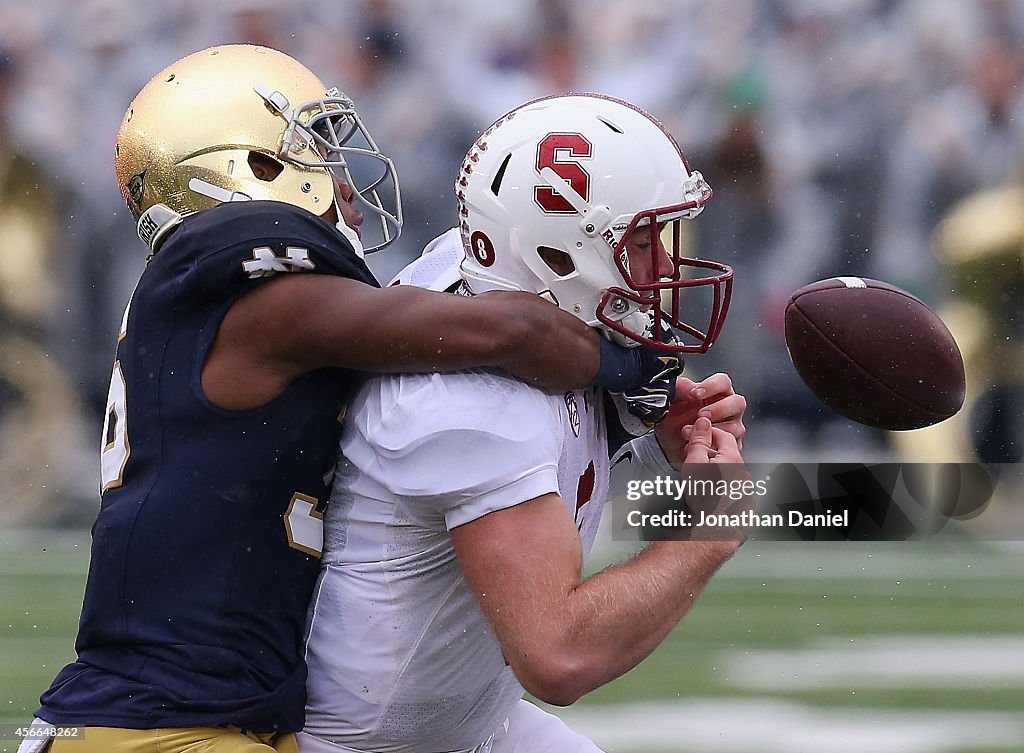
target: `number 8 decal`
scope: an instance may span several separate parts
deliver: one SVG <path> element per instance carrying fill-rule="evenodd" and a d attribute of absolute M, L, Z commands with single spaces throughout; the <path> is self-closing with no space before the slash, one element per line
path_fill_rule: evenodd
<path fill-rule="evenodd" d="M 576 159 L 592 157 L 592 144 L 580 133 L 553 133 L 543 137 L 538 146 L 536 168 L 538 172 L 546 167 L 551 169 L 569 184 L 572 189 L 587 203 L 590 199 L 590 175 Z M 574 208 L 566 199 L 549 186 L 536 186 L 534 190 L 535 201 L 546 213 L 574 213 Z"/>

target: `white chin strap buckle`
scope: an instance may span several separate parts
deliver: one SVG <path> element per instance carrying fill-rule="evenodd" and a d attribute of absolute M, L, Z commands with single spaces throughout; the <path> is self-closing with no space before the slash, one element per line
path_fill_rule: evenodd
<path fill-rule="evenodd" d="M 653 313 L 636 310 L 616 322 L 626 329 L 644 338 L 650 339 L 652 335 L 654 322 Z M 616 330 L 609 328 L 610 337 L 614 343 L 624 347 L 636 347 L 641 343 Z"/>
<path fill-rule="evenodd" d="M 349 243 L 352 244 L 352 249 L 360 259 L 366 259 L 367 255 L 362 248 L 362 241 L 359 240 L 359 234 L 354 231 L 354 229 L 346 224 L 344 219 L 339 219 L 335 226 L 340 234 L 344 236 Z M 338 216 L 341 216 L 341 210 L 338 210 Z"/>
<path fill-rule="evenodd" d="M 138 237 L 150 248 L 151 253 L 156 253 L 160 245 L 170 231 L 182 222 L 182 216 L 163 204 L 155 204 L 141 214 L 137 226 Z"/>

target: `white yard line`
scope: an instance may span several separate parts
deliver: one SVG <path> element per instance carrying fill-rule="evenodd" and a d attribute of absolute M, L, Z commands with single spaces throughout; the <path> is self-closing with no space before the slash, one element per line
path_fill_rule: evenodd
<path fill-rule="evenodd" d="M 680 701 L 561 709 L 556 712 L 575 730 L 585 735 L 606 751 L 617 753 L 643 753 L 647 751 L 673 751 L 680 753 L 869 753 L 896 751 L 900 753 L 953 753 L 965 749 L 1003 749 L 1017 753 L 1024 747 L 1024 713 L 956 712 L 820 708 L 773 700 Z"/>
<path fill-rule="evenodd" d="M 732 651 L 722 653 L 716 663 L 721 669 L 724 684 L 759 691 L 784 691 L 826 689 L 876 689 L 947 688 L 961 690 L 1013 689 L 1024 688 L 1024 635 L 981 635 L 959 634 L 945 636 L 923 635 L 833 637 L 813 641 L 805 647 L 797 649 Z"/>

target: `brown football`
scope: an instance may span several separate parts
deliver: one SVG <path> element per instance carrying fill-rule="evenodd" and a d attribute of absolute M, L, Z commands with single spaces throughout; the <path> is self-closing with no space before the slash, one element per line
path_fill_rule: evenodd
<path fill-rule="evenodd" d="M 818 281 L 798 289 L 790 298 L 785 311 L 785 334 L 790 357 L 801 378 L 821 400 L 840 414 L 863 424 L 889 430 L 910 430 L 935 424 L 954 415 L 962 407 L 965 395 L 965 374 L 961 352 L 947 327 L 934 311 L 908 292 L 884 282 L 860 277 L 838 277 Z"/>

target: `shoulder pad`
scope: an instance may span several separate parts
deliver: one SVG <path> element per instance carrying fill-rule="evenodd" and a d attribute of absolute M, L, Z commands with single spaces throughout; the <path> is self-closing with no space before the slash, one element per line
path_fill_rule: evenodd
<path fill-rule="evenodd" d="M 158 256 L 163 262 L 179 269 L 188 268 L 198 274 L 204 286 L 220 288 L 227 284 L 238 284 L 286 273 L 313 272 L 349 277 L 372 285 L 377 284 L 372 274 L 344 236 L 328 222 L 300 208 L 284 203 L 271 201 L 230 202 L 189 216 L 164 244 Z"/>
<path fill-rule="evenodd" d="M 554 465 L 559 454 L 560 437 L 551 427 L 558 423 L 556 407 L 560 399 L 505 376 L 478 371 L 445 374 L 421 374 L 380 376 L 368 382 L 350 409 L 347 438 L 342 447 L 347 457 L 390 490 L 404 496 L 472 496 L 513 483 L 516 478 L 542 466 Z M 458 473 L 452 473 L 453 458 L 458 463 Z"/>

